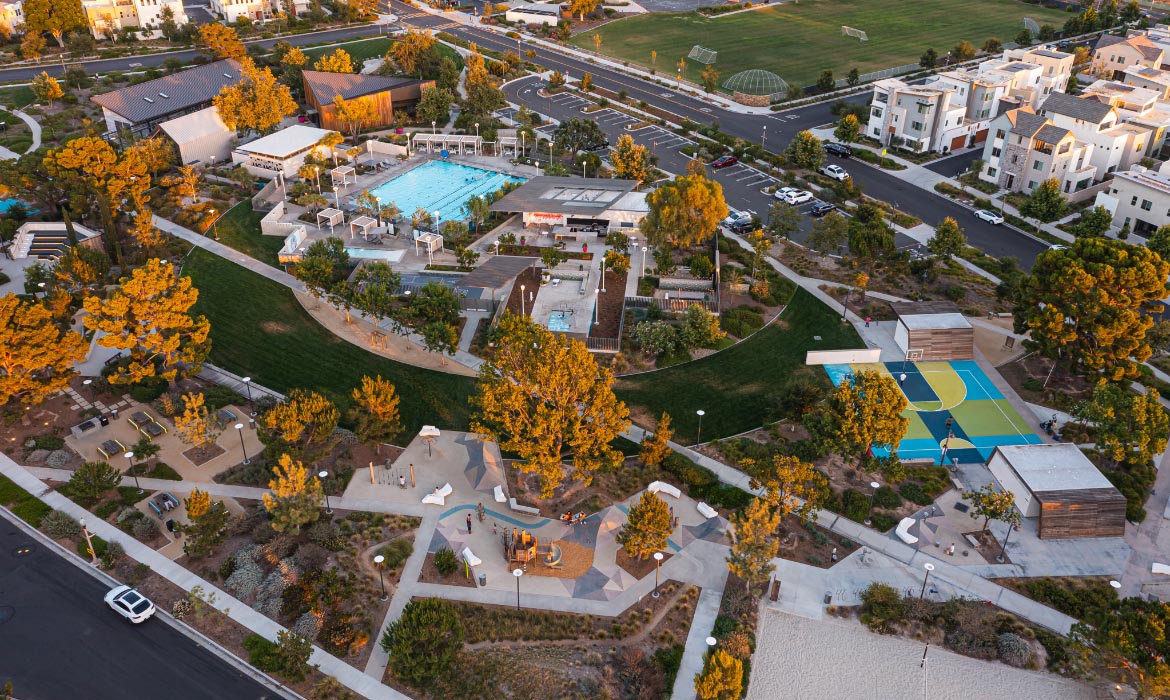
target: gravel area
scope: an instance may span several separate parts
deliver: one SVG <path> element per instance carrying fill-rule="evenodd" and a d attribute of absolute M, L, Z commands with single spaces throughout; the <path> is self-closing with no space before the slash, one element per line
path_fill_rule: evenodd
<path fill-rule="evenodd" d="M 856 622 L 833 619 L 813 620 L 769 609 L 762 617 L 747 700 L 830 700 L 848 698 L 855 700 L 925 699 L 930 700 L 1001 700 L 1005 698 L 1026 698 L 1030 700 L 1094 700 L 1095 694 L 1089 686 L 1046 673 L 1019 670 L 997 662 L 985 662 L 932 647 L 927 658 L 928 678 L 920 667 L 924 645 L 907 639 L 873 634 Z"/>

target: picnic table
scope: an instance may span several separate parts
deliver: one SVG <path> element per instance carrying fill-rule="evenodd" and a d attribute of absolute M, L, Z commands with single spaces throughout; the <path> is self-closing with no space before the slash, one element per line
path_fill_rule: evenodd
<path fill-rule="evenodd" d="M 125 453 L 126 447 L 119 441 L 115 439 L 110 439 L 103 442 L 98 448 L 102 455 L 108 458 Z"/>
<path fill-rule="evenodd" d="M 221 408 L 216 413 L 217 422 L 219 423 L 221 427 L 228 424 L 233 424 L 238 421 L 238 417 L 234 412 L 227 408 Z"/>

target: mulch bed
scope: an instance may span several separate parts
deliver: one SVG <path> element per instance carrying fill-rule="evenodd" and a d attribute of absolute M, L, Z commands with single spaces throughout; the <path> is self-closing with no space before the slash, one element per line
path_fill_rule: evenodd
<path fill-rule="evenodd" d="M 616 555 L 616 565 L 639 580 L 654 572 L 656 560 L 652 557 L 641 559 L 630 557 L 624 547 L 618 549 Z M 664 552 L 663 563 L 669 561 L 673 555 Z"/>
<path fill-rule="evenodd" d="M 512 291 L 507 301 L 506 308 L 509 313 L 520 315 L 522 311 L 522 295 L 533 293 L 539 288 L 540 280 L 539 268 L 531 267 L 522 272 L 517 278 L 513 285 Z M 532 303 L 524 298 L 523 305 L 523 313 L 531 313 Z M 526 288 L 522 293 L 521 289 L 522 284 Z"/>
<path fill-rule="evenodd" d="M 189 449 L 182 453 L 185 458 L 192 462 L 195 466 L 200 466 L 224 453 L 225 449 L 216 444 L 212 444 L 204 447 L 197 447 Z"/>
<path fill-rule="evenodd" d="M 434 563 L 434 554 L 428 552 L 418 580 L 425 583 L 435 583 L 445 585 L 469 587 L 475 588 L 477 584 L 472 580 L 465 578 L 465 571 L 462 565 L 457 568 L 455 572 L 447 576 L 441 575 Z"/>
<path fill-rule="evenodd" d="M 605 291 L 600 294 L 599 308 L 597 314 L 599 322 L 591 327 L 590 336 L 601 338 L 618 338 L 621 325 L 621 320 L 628 272 L 616 273 L 609 271 L 606 275 Z"/>
<path fill-rule="evenodd" d="M 963 533 L 964 537 L 969 536 L 973 537 L 980 543 L 975 547 L 975 551 L 989 563 L 1001 563 L 997 559 L 1003 549 L 1003 544 L 1002 540 L 998 538 L 989 530 L 980 530 L 972 532 Z M 1004 559 L 1003 563 L 1008 564 L 1012 563 L 1011 558 L 1004 553 L 1002 555 Z"/>

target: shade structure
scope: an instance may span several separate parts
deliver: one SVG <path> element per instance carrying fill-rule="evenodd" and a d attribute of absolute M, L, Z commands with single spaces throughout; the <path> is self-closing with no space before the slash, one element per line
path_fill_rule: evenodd
<path fill-rule="evenodd" d="M 733 92 L 762 96 L 773 96 L 788 93 L 788 84 L 779 76 L 763 69 L 751 69 L 733 75 L 724 82 L 723 87 Z"/>

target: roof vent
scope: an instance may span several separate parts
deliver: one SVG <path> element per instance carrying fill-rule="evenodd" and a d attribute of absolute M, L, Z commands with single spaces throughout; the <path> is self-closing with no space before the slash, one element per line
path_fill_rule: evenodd
<path fill-rule="evenodd" d="M 164 99 L 169 99 L 169 97 L 167 94 L 160 92 L 159 91 L 158 96 Z"/>
<path fill-rule="evenodd" d="M 149 97 L 145 97 L 142 99 L 147 102 L 153 104 L 154 102 L 154 100 Z"/>
<path fill-rule="evenodd" d="M 234 76 L 228 73 L 222 73 L 223 77 L 230 79 L 234 77 Z"/>

